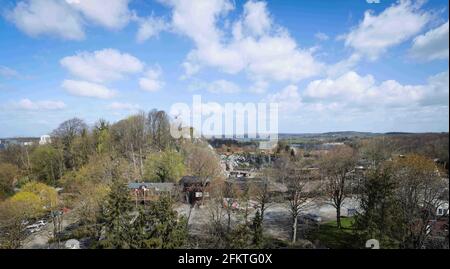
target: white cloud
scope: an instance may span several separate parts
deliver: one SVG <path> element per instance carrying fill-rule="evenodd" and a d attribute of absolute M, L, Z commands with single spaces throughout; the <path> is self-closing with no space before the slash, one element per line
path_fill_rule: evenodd
<path fill-rule="evenodd" d="M 108 104 L 108 109 L 115 110 L 123 110 L 132 111 L 136 111 L 140 109 L 140 106 L 137 104 L 126 103 L 118 102 L 114 102 L 109 105 Z"/>
<path fill-rule="evenodd" d="M 193 79 L 191 83 L 189 84 L 188 89 L 190 91 L 200 91 L 202 90 L 207 91 L 211 93 L 218 94 L 230 94 L 237 93 L 241 91 L 241 87 L 235 83 L 231 81 L 223 79 L 216 80 L 209 82 L 204 81 L 196 79 Z"/>
<path fill-rule="evenodd" d="M 103 99 L 108 99 L 113 97 L 116 95 L 116 91 L 108 88 L 102 85 L 85 81 L 69 80 L 63 80 L 62 86 L 65 90 L 71 94 L 76 96 L 91 97 Z"/>
<path fill-rule="evenodd" d="M 428 83 L 426 89 L 425 98 L 421 102 L 422 105 L 432 106 L 433 105 L 446 105 L 448 110 L 449 98 L 449 74 L 448 70 L 446 71 L 435 75 L 428 78 Z"/>
<path fill-rule="evenodd" d="M 215 81 L 214 81 L 207 86 L 207 90 L 212 93 L 216 93 L 227 94 L 236 93 L 240 91 L 240 87 L 236 84 L 232 82 L 225 80 L 217 80 Z"/>
<path fill-rule="evenodd" d="M 409 85 L 404 85 L 392 79 L 378 83 L 372 75 L 362 76 L 354 72 L 349 72 L 335 79 L 330 78 L 312 81 L 301 93 L 294 84 L 276 93 L 270 94 L 262 101 L 279 103 L 280 117 L 284 119 L 281 123 L 284 127 L 296 132 L 317 132 L 351 130 L 373 131 L 377 132 L 384 131 L 410 131 L 415 132 L 435 130 L 439 131 L 448 129 L 449 81 L 448 70 L 430 77 L 425 84 Z"/>
<path fill-rule="evenodd" d="M 81 40 L 85 38 L 85 28 L 90 22 L 112 30 L 123 28 L 129 22 L 132 17 L 132 13 L 128 8 L 129 0 L 36 0 L 23 0 L 18 2 L 13 9 L 6 12 L 6 18 L 12 22 L 22 31 L 31 36 L 48 35 L 55 35 L 61 38 L 71 40 Z"/>
<path fill-rule="evenodd" d="M 209 1 L 195 0 L 191 1 L 173 0 L 167 0 L 163 2 L 172 7 L 172 26 L 175 31 L 187 36 L 194 41 L 196 48 L 189 53 L 183 65 L 186 69 L 186 75 L 192 75 L 199 71 L 201 66 L 215 67 L 224 72 L 234 74 L 245 71 L 251 79 L 256 81 L 261 80 L 298 81 L 318 74 L 322 69 L 322 65 L 316 61 L 309 50 L 299 48 L 295 40 L 291 38 L 287 31 L 273 24 L 270 14 L 264 2 L 248 1 L 244 6 L 244 11 L 241 17 L 232 24 L 230 33 L 219 27 L 219 20 L 235 8 L 230 0 L 213 0 Z"/>
<path fill-rule="evenodd" d="M 348 58 L 340 61 L 334 64 L 327 66 L 327 68 L 326 72 L 329 77 L 336 77 L 344 74 L 348 72 L 353 69 L 358 63 L 361 59 L 361 55 L 356 53 L 354 53 Z"/>
<path fill-rule="evenodd" d="M 15 104 L 15 108 L 25 110 L 60 110 L 65 108 L 66 106 L 64 102 L 60 101 L 53 101 L 49 100 L 45 101 L 32 101 L 29 99 L 25 98 L 16 103 Z"/>
<path fill-rule="evenodd" d="M 414 39 L 412 47 L 410 51 L 411 55 L 415 58 L 428 60 L 445 59 L 449 59 L 449 20 L 447 22 L 436 28 L 429 31 L 424 34 L 419 36 Z"/>
<path fill-rule="evenodd" d="M 123 79 L 126 74 L 140 73 L 145 65 L 137 58 L 129 54 L 118 51 L 114 49 L 103 49 L 91 53 L 89 52 L 80 52 L 73 56 L 69 56 L 64 58 L 60 61 L 61 65 L 67 69 L 72 75 L 85 80 L 93 82 L 105 82 Z"/>
<path fill-rule="evenodd" d="M 399 44 L 411 38 L 415 35 L 420 32 L 430 19 L 430 14 L 420 11 L 420 3 L 413 3 L 408 0 L 402 0 L 386 9 L 378 15 L 374 15 L 372 11 L 366 11 L 363 19 L 358 26 L 345 36 L 345 45 L 353 48 L 357 52 L 368 57 L 371 60 L 375 60 L 389 48 Z"/>
<path fill-rule="evenodd" d="M 164 87 L 165 83 L 161 80 L 162 71 L 160 67 L 156 66 L 158 67 L 156 67 L 152 69 L 148 69 L 145 73 L 144 77 L 139 78 L 139 84 L 141 89 L 146 91 L 153 92 L 157 91 Z"/>
<path fill-rule="evenodd" d="M 269 83 L 267 81 L 261 80 L 257 80 L 250 86 L 249 91 L 254 93 L 258 93 L 258 94 L 266 92 L 269 86 Z"/>
<path fill-rule="evenodd" d="M 79 11 L 89 20 L 106 28 L 111 29 L 120 29 L 127 25 L 132 15 L 128 7 L 130 0 L 65 0 L 70 4 L 72 8 Z"/>
<path fill-rule="evenodd" d="M 0 75 L 1 77 L 10 78 L 15 78 L 20 77 L 19 73 L 15 70 L 6 66 L 1 66 L 0 64 Z"/>
<path fill-rule="evenodd" d="M 169 25 L 163 20 L 165 19 L 154 17 L 153 16 L 148 18 L 142 19 L 140 19 L 138 32 L 136 38 L 137 42 L 141 43 L 155 36 L 158 36 L 159 33 L 163 31 L 168 29 Z"/>
<path fill-rule="evenodd" d="M 322 41 L 325 41 L 329 39 L 329 36 L 324 33 L 320 32 L 319 32 L 315 34 L 315 38 L 316 38 Z"/>
<path fill-rule="evenodd" d="M 255 1 L 252 0 L 247 2 L 244 6 L 243 22 L 242 23 L 247 30 L 254 36 L 260 36 L 265 34 L 271 29 L 272 25 L 272 20 L 268 11 L 267 6 L 265 2 Z"/>
<path fill-rule="evenodd" d="M 380 0 L 366 0 L 367 3 L 372 4 L 379 4 L 380 2 Z"/>
<path fill-rule="evenodd" d="M 70 7 L 65 1 L 55 0 L 27 0 L 18 2 L 14 9 L 7 12 L 6 17 L 16 25 L 22 31 L 31 36 L 36 36 L 44 34 L 56 35 L 62 38 L 72 40 L 79 40 L 84 39 L 83 21 L 79 14 Z"/>
<path fill-rule="evenodd" d="M 285 112 L 293 112 L 299 109 L 302 105 L 302 98 L 298 90 L 298 87 L 294 85 L 290 85 L 285 88 L 279 92 L 273 94 L 269 94 L 264 100 L 265 102 L 274 103 L 278 103 L 279 110 Z"/>
<path fill-rule="evenodd" d="M 352 107 L 361 107 L 367 109 L 383 107 L 407 107 L 431 105 L 448 105 L 448 71 L 429 78 L 428 83 L 423 85 L 403 85 L 394 80 L 387 80 L 378 84 L 372 75 L 363 76 L 351 71 L 335 79 L 329 79 L 315 80 L 308 84 L 302 96 L 305 102 L 314 103 L 338 103 L 345 106 Z"/>

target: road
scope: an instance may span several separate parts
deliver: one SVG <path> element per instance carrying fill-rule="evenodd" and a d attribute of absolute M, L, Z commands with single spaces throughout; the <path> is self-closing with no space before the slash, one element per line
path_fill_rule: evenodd
<path fill-rule="evenodd" d="M 42 249 L 55 248 L 57 244 L 53 245 L 49 245 L 48 240 L 52 237 L 53 231 L 53 223 L 49 223 L 42 227 L 41 231 L 32 234 L 25 239 L 23 243 L 22 248 L 27 249 Z M 63 219 L 61 225 L 63 230 L 70 225 L 77 221 L 75 217 L 74 217 L 72 212 L 64 214 Z"/>
<path fill-rule="evenodd" d="M 286 203 L 269 203 L 265 212 L 264 225 L 265 231 L 272 236 L 281 239 L 289 239 L 291 230 L 291 220 L 288 208 Z M 206 205 L 201 208 L 194 208 L 191 212 L 189 224 L 190 233 L 199 235 L 204 234 L 205 226 L 209 223 L 211 212 Z M 320 216 L 324 222 L 335 220 L 336 216 L 336 210 L 331 204 L 325 201 L 316 200 L 311 202 L 304 208 L 303 213 L 312 213 Z M 354 208 L 358 208 L 358 201 L 354 198 L 347 198 L 344 202 L 341 211 L 342 216 L 347 216 L 347 209 Z M 180 215 L 188 216 L 189 212 L 189 206 L 185 204 L 180 204 L 176 209 Z M 253 218 L 254 211 L 253 209 L 248 219 Z M 233 216 L 232 221 L 237 221 L 236 217 Z M 227 217 L 224 215 L 224 219 L 224 223 Z M 221 213 L 225 214 L 225 210 Z"/>

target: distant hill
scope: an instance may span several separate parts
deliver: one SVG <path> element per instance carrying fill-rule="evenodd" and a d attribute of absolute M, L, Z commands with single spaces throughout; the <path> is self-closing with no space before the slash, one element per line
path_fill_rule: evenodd
<path fill-rule="evenodd" d="M 12 141 L 12 140 L 20 142 L 38 141 L 41 139 L 38 137 L 8 137 L 6 138 L 0 138 L 0 141 Z"/>
<path fill-rule="evenodd" d="M 279 134 L 279 138 L 283 139 L 294 138 L 314 138 L 312 137 L 319 138 L 341 138 L 348 137 L 346 138 L 359 137 L 370 137 L 382 135 L 384 134 L 380 133 L 363 132 L 351 131 L 339 131 L 341 132 L 336 132 L 316 133 L 294 134 Z"/>

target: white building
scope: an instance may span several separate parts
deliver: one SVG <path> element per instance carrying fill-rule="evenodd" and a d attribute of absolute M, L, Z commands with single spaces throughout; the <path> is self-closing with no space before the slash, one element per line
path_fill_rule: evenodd
<path fill-rule="evenodd" d="M 436 210 L 436 215 L 439 216 L 443 216 L 448 215 L 449 211 L 449 203 L 445 201 L 443 201 L 438 207 Z"/>
<path fill-rule="evenodd" d="M 44 145 L 50 143 L 51 143 L 51 139 L 49 135 L 42 135 L 40 138 L 39 145 Z"/>

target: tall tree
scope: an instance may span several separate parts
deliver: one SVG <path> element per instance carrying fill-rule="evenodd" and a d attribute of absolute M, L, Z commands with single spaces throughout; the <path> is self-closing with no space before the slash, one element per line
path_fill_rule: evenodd
<path fill-rule="evenodd" d="M 170 123 L 168 115 L 164 111 L 160 111 L 153 109 L 148 113 L 147 118 L 147 127 L 151 140 L 153 147 L 157 150 L 164 150 L 170 147 L 173 143 L 173 139 L 170 133 Z"/>
<path fill-rule="evenodd" d="M 162 152 L 154 153 L 150 154 L 146 160 L 144 166 L 144 179 L 156 182 L 177 182 L 183 175 L 185 171 L 184 158 L 180 153 L 174 151 L 168 150 Z"/>
<path fill-rule="evenodd" d="M 262 220 L 261 215 L 259 210 L 257 210 L 253 219 L 252 226 L 253 237 L 252 241 L 253 245 L 257 248 L 260 248 L 263 244 L 264 239 L 263 234 Z"/>
<path fill-rule="evenodd" d="M 17 179 L 18 179 L 20 172 L 18 167 L 12 164 L 4 163 L 0 163 L 0 201 L 13 194 L 14 190 L 14 184 Z"/>
<path fill-rule="evenodd" d="M 148 208 L 141 208 L 138 216 L 134 224 L 134 247 L 139 248 L 175 249 L 185 246 L 187 238 L 186 218 L 179 218 L 177 213 L 173 208 L 173 202 L 170 196 L 163 196 L 157 201 L 149 205 Z"/>
<path fill-rule="evenodd" d="M 87 131 L 87 126 L 85 122 L 78 118 L 72 118 L 60 124 L 51 134 L 53 139 L 52 142 L 58 147 L 62 149 L 63 153 L 64 163 L 66 168 L 74 170 L 77 168 L 74 154 L 73 143 L 77 136 L 81 136 L 83 132 Z"/>
<path fill-rule="evenodd" d="M 325 193 L 330 201 L 332 206 L 336 209 L 337 228 L 341 228 L 341 208 L 344 201 L 348 196 L 350 194 L 348 188 L 349 184 L 352 179 L 351 172 L 354 170 L 357 160 L 355 151 L 351 148 L 347 146 L 339 146 L 334 148 L 322 157 L 320 164 L 320 170 L 321 170 Z"/>
<path fill-rule="evenodd" d="M 417 154 L 412 154 L 395 160 L 394 165 L 396 171 L 395 176 L 395 181 L 399 184 L 395 194 L 398 202 L 401 222 L 401 232 L 399 236 L 402 248 L 422 248 L 428 236 L 427 228 L 430 222 L 435 216 L 437 208 L 445 202 L 448 203 L 448 180 L 444 180 L 440 175 L 435 163 L 432 160 Z"/>
<path fill-rule="evenodd" d="M 50 145 L 44 145 L 38 147 L 32 152 L 30 157 L 32 166 L 32 177 L 37 180 L 42 181 L 48 184 L 56 185 L 58 179 L 62 176 L 64 168 L 63 165 L 63 159 L 59 151 L 54 148 Z"/>
<path fill-rule="evenodd" d="M 100 247 L 107 248 L 127 249 L 132 247 L 132 222 L 133 218 L 131 214 L 133 207 L 130 198 L 129 192 L 125 184 L 119 180 L 116 180 L 113 185 L 105 205 L 103 209 L 102 222 L 104 224 L 105 232 L 105 236 L 104 240 L 100 241 Z"/>
<path fill-rule="evenodd" d="M 395 246 L 394 234 L 396 229 L 402 225 L 398 223 L 399 217 L 398 215 L 399 211 L 395 193 L 398 185 L 394 178 L 392 166 L 385 164 L 368 172 L 362 182 L 359 194 L 359 199 L 360 209 L 358 213 L 355 217 L 355 228 L 360 231 L 363 238 L 363 242 L 373 238 L 378 239 L 382 247 Z"/>
<path fill-rule="evenodd" d="M 309 204 L 310 199 L 314 197 L 308 189 L 308 183 L 312 183 L 311 182 L 314 176 L 308 170 L 300 169 L 295 172 L 287 179 L 288 197 L 287 196 L 288 204 L 288 208 L 291 216 L 292 222 L 292 244 L 295 244 L 297 239 L 298 218 L 303 211 L 305 211 Z"/>
<path fill-rule="evenodd" d="M 203 187 L 206 187 L 207 182 L 222 178 L 223 176 L 219 158 L 212 148 L 207 145 L 200 143 L 196 144 L 187 144 L 184 149 L 187 155 L 186 160 L 188 169 L 191 174 L 198 177 L 201 181 Z"/>

